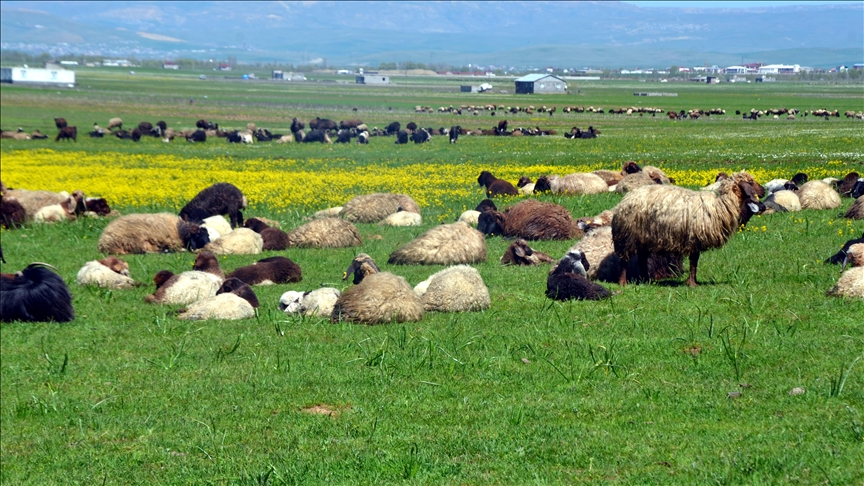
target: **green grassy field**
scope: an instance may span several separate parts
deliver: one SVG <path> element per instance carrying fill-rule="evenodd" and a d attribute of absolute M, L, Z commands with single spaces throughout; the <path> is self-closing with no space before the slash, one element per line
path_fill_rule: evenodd
<path fill-rule="evenodd" d="M 409 194 L 439 182 L 436 166 L 464 165 L 464 178 L 450 195 L 425 202 L 422 228 L 398 228 L 358 225 L 365 244 L 357 249 L 280 251 L 303 267 L 302 283 L 255 288 L 262 305 L 256 320 L 189 322 L 174 319 L 174 307 L 144 304 L 158 269 L 188 270 L 194 254 L 128 256 L 133 278 L 149 285 L 125 292 L 77 287 L 75 276 L 82 263 L 100 257 L 95 244 L 107 221 L 89 219 L 1 232 L 7 273 L 36 260 L 55 264 L 73 292 L 76 320 L 70 324 L 4 323 L 0 328 L 0 480 L 4 484 L 241 484 L 360 483 L 473 484 L 672 483 L 689 484 L 864 483 L 864 302 L 824 296 L 841 272 L 820 262 L 864 231 L 864 224 L 838 216 L 853 202 L 844 198 L 842 209 L 758 216 L 723 248 L 703 254 L 699 266 L 700 288 L 685 287 L 682 279 L 648 285 L 606 286 L 622 293 L 602 302 L 553 302 L 544 297 L 547 268 L 505 268 L 497 264 L 509 241 L 488 238 L 488 261 L 476 265 L 491 293 L 492 308 L 480 313 L 428 314 L 420 322 L 366 327 L 283 315 L 276 306 L 285 290 L 309 290 L 324 284 L 342 288 L 341 275 L 357 251 L 370 254 L 382 268 L 417 284 L 442 266 L 387 266 L 387 255 L 422 232 L 482 200 L 475 169 L 482 166 L 512 178 L 537 166 L 617 168 L 630 159 L 678 173 L 679 183 L 695 187 L 714 171 L 748 169 L 757 174 L 841 175 L 864 168 L 864 123 L 847 119 L 741 120 L 733 111 L 767 108 L 862 110 L 862 87 L 783 84 L 713 86 L 602 82 L 578 86 L 570 96 L 471 95 L 421 82 L 384 88 L 322 83 L 302 84 L 208 80 L 153 71 L 133 75 L 84 70 L 76 90 L 2 87 L 2 127 L 57 133 L 51 118 L 61 115 L 79 128 L 78 143 L 1 140 L 2 179 L 33 190 L 57 184 L 87 192 L 94 175 L 57 181 L 39 167 L 18 163 L 36 148 L 50 148 L 73 169 L 81 151 L 104 158 L 106 171 L 132 171 L 165 155 L 189 161 L 185 167 L 157 175 L 169 191 L 198 178 L 208 185 L 209 159 L 234 164 L 236 176 L 289 178 L 285 194 L 306 183 L 290 171 L 322 172 L 344 167 L 345 179 L 402 168 L 428 167 L 428 179 L 395 178 L 373 188 Z M 368 146 L 203 143 L 88 139 L 90 125 L 118 115 L 129 125 L 162 119 L 180 129 L 203 117 L 235 129 L 251 121 L 275 131 L 285 131 L 294 117 L 360 118 L 372 127 L 414 121 L 423 126 L 490 127 L 503 117 L 413 113 L 414 105 L 490 104 L 559 106 L 553 118 L 543 114 L 507 116 L 510 124 L 568 131 L 571 126 L 601 128 L 598 140 L 569 141 L 561 137 L 462 137 L 454 147 L 441 136 L 422 146 L 395 146 L 392 138 L 373 138 Z M 614 108 L 639 104 L 667 109 L 725 108 L 728 115 L 676 122 L 656 118 L 559 113 L 567 105 Z M 280 219 L 283 229 L 293 228 L 328 199 L 313 194 L 288 207 L 251 202 L 247 215 Z M 620 195 L 538 197 L 567 206 L 576 218 L 614 207 Z M 176 200 L 160 197 L 141 205 L 114 204 L 121 213 L 180 210 Z M 574 242 L 536 242 L 533 247 L 559 258 Z M 231 270 L 269 255 L 220 258 L 223 269 Z M 677 91 L 678 97 L 634 98 L 633 91 Z M 366 185 L 333 185 L 347 199 Z M 307 413 L 316 406 L 330 414 Z"/>

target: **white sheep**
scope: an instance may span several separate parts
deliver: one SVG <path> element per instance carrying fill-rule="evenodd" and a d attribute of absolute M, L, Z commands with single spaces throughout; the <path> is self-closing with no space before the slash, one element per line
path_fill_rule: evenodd
<path fill-rule="evenodd" d="M 202 299 L 190 304 L 186 309 L 182 310 L 178 313 L 177 318 L 183 320 L 235 320 L 246 319 L 255 317 L 255 309 L 246 299 L 229 292 Z"/>
<path fill-rule="evenodd" d="M 474 227 L 478 226 L 479 218 L 481 212 L 476 210 L 465 210 L 459 217 L 457 221 L 466 223 Z"/>
<path fill-rule="evenodd" d="M 850 268 L 844 272 L 838 280 L 835 286 L 825 294 L 829 296 L 841 296 L 857 298 L 864 298 L 864 266 L 860 266 Z"/>
<path fill-rule="evenodd" d="M 119 289 L 127 289 L 135 287 L 137 284 L 133 279 L 129 277 L 129 268 L 128 263 L 110 255 L 106 259 L 89 261 L 80 269 L 77 275 L 77 284 L 84 286 L 91 285 L 106 288 Z"/>
<path fill-rule="evenodd" d="M 477 311 L 489 308 L 491 304 L 489 292 L 480 274 L 475 268 L 465 265 L 459 265 L 449 267 L 434 274 L 424 281 L 414 287 L 414 292 L 419 296 L 425 311 L 450 312 L 456 312 Z"/>
<path fill-rule="evenodd" d="M 287 314 L 293 314 L 297 313 L 309 316 L 321 316 L 326 317 L 331 315 L 334 307 L 341 293 L 338 289 L 325 287 L 308 292 L 289 291 L 284 293 L 280 299 L 279 308 Z"/>
<path fill-rule="evenodd" d="M 841 206 L 842 202 L 839 194 L 829 184 L 817 180 L 804 183 L 799 189 L 798 194 L 802 209 L 835 209 Z"/>
<path fill-rule="evenodd" d="M 239 254 L 252 255 L 261 253 L 263 249 L 263 239 L 261 235 L 248 228 L 237 228 L 226 235 L 224 235 L 215 241 L 207 244 L 204 249 L 212 252 L 217 255 L 224 255 Z"/>
<path fill-rule="evenodd" d="M 420 226 L 422 223 L 422 218 L 420 214 L 407 211 L 397 211 L 378 223 L 378 225 L 393 226 L 397 226 L 401 227 L 408 226 Z"/>

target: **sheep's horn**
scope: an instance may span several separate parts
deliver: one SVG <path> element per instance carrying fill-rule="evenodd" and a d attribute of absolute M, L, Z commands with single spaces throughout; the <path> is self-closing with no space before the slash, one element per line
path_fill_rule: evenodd
<path fill-rule="evenodd" d="M 54 266 L 47 263 L 41 262 L 34 262 L 30 264 L 29 264 L 27 268 L 35 267 L 37 266 L 41 266 L 49 268 L 53 270 L 59 274 L 59 270 L 55 267 Z"/>
<path fill-rule="evenodd" d="M 845 255 L 841 268 L 841 272 L 845 271 L 845 268 L 848 263 L 849 257 L 849 253 L 844 251 Z"/>

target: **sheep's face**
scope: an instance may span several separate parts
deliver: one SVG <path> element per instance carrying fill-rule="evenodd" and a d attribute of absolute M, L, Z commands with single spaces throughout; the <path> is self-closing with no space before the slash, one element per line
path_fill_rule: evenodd
<path fill-rule="evenodd" d="M 481 212 L 481 213 L 478 219 L 478 230 L 484 234 L 492 236 L 498 235 L 502 235 L 504 231 L 505 221 L 503 214 L 496 211 L 489 210 Z"/>
<path fill-rule="evenodd" d="M 740 223 L 743 225 L 747 223 L 752 216 L 763 212 L 766 208 L 764 204 L 760 201 L 752 184 L 746 181 L 742 181 L 737 185 L 741 192 L 741 210 Z"/>
<path fill-rule="evenodd" d="M 525 176 L 522 176 L 517 183 L 517 187 L 523 187 L 528 184 L 532 183 L 531 179 Z"/>
<path fill-rule="evenodd" d="M 89 198 L 84 201 L 85 206 L 87 211 L 91 211 L 101 216 L 105 216 L 109 214 L 111 210 L 107 202 L 104 198 Z"/>
<path fill-rule="evenodd" d="M 216 293 L 217 295 L 225 293 L 234 293 L 236 294 L 240 291 L 249 285 L 237 278 L 232 277 L 225 280 L 221 286 Z"/>
<path fill-rule="evenodd" d="M 583 252 L 574 249 L 567 252 L 558 264 L 553 273 L 560 274 L 569 273 L 582 275 L 583 277 L 587 276 L 587 270 L 591 267 L 587 259 Z"/>
<path fill-rule="evenodd" d="M 534 253 L 528 244 L 524 239 L 518 239 L 512 243 L 513 252 L 516 256 L 524 259 L 530 256 Z"/>
<path fill-rule="evenodd" d="M 551 185 L 547 176 L 542 176 L 538 178 L 538 179 L 535 185 L 534 191 L 535 193 L 542 192 L 546 192 L 551 191 Z"/>
<path fill-rule="evenodd" d="M 293 314 L 294 313 L 300 312 L 302 306 L 301 301 L 305 293 L 296 291 L 287 291 L 281 296 L 279 304 L 279 309 L 284 312 Z"/>
<path fill-rule="evenodd" d="M 488 185 L 495 180 L 496 180 L 494 176 L 488 171 L 483 170 L 478 177 L 478 185 L 488 187 Z"/>
<path fill-rule="evenodd" d="M 641 167 L 633 161 L 629 161 L 623 166 L 622 171 L 622 175 L 637 173 L 642 171 Z"/>
<path fill-rule="evenodd" d="M 161 270 L 154 275 L 153 280 L 157 290 L 164 285 L 170 278 L 174 276 L 173 272 L 166 270 Z"/>
<path fill-rule="evenodd" d="M 209 234 L 205 227 L 198 227 L 195 231 L 190 234 L 187 244 L 187 250 L 194 251 L 200 249 L 207 245 L 210 241 Z"/>
<path fill-rule="evenodd" d="M 363 279 L 366 276 L 380 271 L 376 264 L 368 254 L 363 253 L 358 254 L 343 274 L 343 281 L 353 274 L 354 275 L 353 282 L 355 285 L 360 283 Z"/>
<path fill-rule="evenodd" d="M 851 192 L 851 197 L 856 198 L 861 197 L 864 193 L 864 178 L 860 178 L 856 183 Z"/>
<path fill-rule="evenodd" d="M 110 256 L 102 260 L 99 260 L 100 263 L 107 267 L 114 272 L 127 277 L 130 275 L 128 263 L 114 256 Z"/>

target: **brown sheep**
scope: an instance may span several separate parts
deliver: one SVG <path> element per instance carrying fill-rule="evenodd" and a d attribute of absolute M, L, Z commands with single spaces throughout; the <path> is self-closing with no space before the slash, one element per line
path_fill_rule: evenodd
<path fill-rule="evenodd" d="M 518 203 L 506 210 L 503 214 L 497 211 L 485 211 L 480 214 L 478 226 L 478 230 L 488 235 L 502 235 L 506 237 L 522 238 L 526 240 L 563 240 L 572 239 L 581 235 L 581 231 L 567 209 L 557 204 L 530 200 Z"/>
<path fill-rule="evenodd" d="M 555 260 L 544 253 L 532 249 L 525 240 L 520 238 L 511 243 L 500 260 L 502 265 L 536 265 L 542 263 L 553 263 Z"/>
<path fill-rule="evenodd" d="M 381 221 L 391 214 L 400 210 L 412 212 L 420 214 L 420 209 L 416 202 L 409 196 L 402 194 L 380 193 L 356 196 L 350 200 L 344 205 L 339 213 L 339 216 L 349 221 L 356 223 L 376 223 Z"/>
<path fill-rule="evenodd" d="M 245 227 L 254 231 L 260 234 L 263 240 L 263 250 L 266 251 L 270 250 L 279 251 L 285 250 L 288 246 L 289 242 L 289 237 L 287 233 L 277 228 L 272 228 L 266 223 L 260 219 L 256 218 L 249 218 L 244 224 Z"/>
<path fill-rule="evenodd" d="M 520 194 L 518 190 L 508 181 L 497 179 L 489 171 L 482 171 L 477 180 L 479 185 L 486 187 L 486 195 L 489 197 L 494 197 L 500 195 L 516 196 Z"/>
<path fill-rule="evenodd" d="M 165 213 L 157 214 L 134 214 L 119 217 L 107 225 L 99 238 L 98 249 L 101 253 L 116 254 L 143 253 L 159 253 L 169 251 L 182 251 L 187 248 L 193 250 L 203 248 L 209 241 L 208 233 L 205 228 L 200 228 L 197 224 L 183 222 L 178 216 Z"/>
<path fill-rule="evenodd" d="M 294 261 L 282 256 L 275 256 L 259 260 L 253 264 L 248 266 L 239 268 L 227 275 L 226 279 L 236 278 L 244 282 L 249 285 L 264 285 L 294 283 L 302 281 L 302 272 L 300 267 Z"/>
<path fill-rule="evenodd" d="M 849 209 L 848 209 L 844 215 L 845 218 L 859 220 L 864 219 L 864 196 L 859 196 Z"/>

